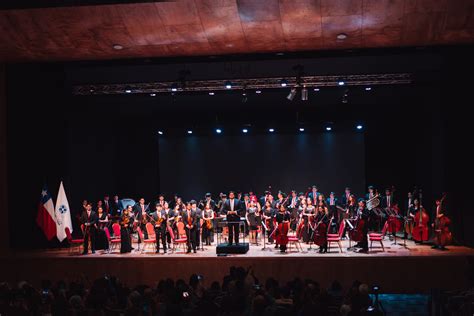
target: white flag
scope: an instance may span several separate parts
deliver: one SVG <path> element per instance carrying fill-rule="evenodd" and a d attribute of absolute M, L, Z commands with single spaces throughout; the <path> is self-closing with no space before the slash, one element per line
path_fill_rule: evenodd
<path fill-rule="evenodd" d="M 56 227 L 57 237 L 59 241 L 63 241 L 67 237 L 65 230 L 67 227 L 72 234 L 72 230 L 73 231 L 72 227 L 71 214 L 68 202 L 63 185 L 62 181 L 61 181 L 56 203 L 55 213 L 56 219 Z"/>

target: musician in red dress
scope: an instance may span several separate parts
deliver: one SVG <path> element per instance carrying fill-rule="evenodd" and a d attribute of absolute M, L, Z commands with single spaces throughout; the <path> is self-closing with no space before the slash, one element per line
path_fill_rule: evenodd
<path fill-rule="evenodd" d="M 288 237 L 287 235 L 289 230 L 290 214 L 284 205 L 281 205 L 278 212 L 275 217 L 276 217 L 277 227 L 275 231 L 276 241 L 276 247 L 280 246 L 280 251 L 282 252 L 286 252 L 287 245 L 288 241 Z"/>

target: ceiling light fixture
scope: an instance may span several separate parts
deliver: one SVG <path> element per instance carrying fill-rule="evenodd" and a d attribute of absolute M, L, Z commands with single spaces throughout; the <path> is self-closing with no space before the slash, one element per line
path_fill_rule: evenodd
<path fill-rule="evenodd" d="M 293 88 L 289 91 L 291 92 L 287 95 L 287 99 L 291 101 L 293 101 L 294 97 L 295 97 L 297 92 L 296 88 Z"/>
<path fill-rule="evenodd" d="M 339 40 L 343 40 L 347 39 L 348 35 L 347 37 L 347 34 L 343 33 L 340 33 L 335 37 Z"/>

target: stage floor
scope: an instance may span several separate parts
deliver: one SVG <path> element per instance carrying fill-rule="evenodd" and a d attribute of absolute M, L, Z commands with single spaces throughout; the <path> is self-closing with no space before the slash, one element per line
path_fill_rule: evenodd
<path fill-rule="evenodd" d="M 333 244 L 330 249 L 330 252 L 323 254 L 318 253 L 318 246 L 300 243 L 302 251 L 297 251 L 293 245 L 286 253 L 282 253 L 271 244 L 266 243 L 265 248 L 262 242 L 258 245 L 250 244 L 250 250 L 245 254 L 229 254 L 225 257 L 252 257 L 259 258 L 263 257 L 267 258 L 292 257 L 316 257 L 321 258 L 326 257 L 343 258 L 358 257 L 371 258 L 386 257 L 441 256 L 474 256 L 474 249 L 461 246 L 448 246 L 447 250 L 443 251 L 432 249 L 430 245 L 426 244 L 415 244 L 412 240 L 407 240 L 405 245 L 401 239 L 397 239 L 397 244 L 387 238 L 383 241 L 384 247 L 384 251 L 378 242 L 373 244 L 373 248 L 369 249 L 369 253 L 359 253 L 355 251 L 348 250 L 350 244 L 348 240 L 342 240 L 342 248 L 343 252 L 341 253 L 337 244 Z M 80 250 L 76 248 L 72 250 L 66 248 L 56 249 L 48 249 L 13 253 L 18 257 L 44 257 L 55 258 L 53 257 L 86 259 L 93 258 L 152 258 L 163 259 L 176 257 L 189 259 L 196 258 L 210 258 L 217 257 L 216 250 L 216 244 L 198 249 L 196 253 L 186 253 L 186 249 L 181 247 L 174 252 L 169 250 L 165 255 L 161 249 L 159 254 L 156 254 L 153 246 L 149 245 L 144 249 L 140 246 L 141 251 L 137 251 L 139 247 L 135 241 L 133 245 L 135 249 L 131 253 L 121 254 L 118 248 L 109 253 L 99 249 L 95 254 L 82 255 Z"/>
<path fill-rule="evenodd" d="M 221 281 L 232 266 L 252 267 L 257 277 L 263 282 L 270 277 L 275 277 L 283 283 L 297 277 L 304 279 L 309 278 L 316 280 L 323 286 L 329 286 L 335 279 L 347 288 L 355 279 L 370 285 L 378 284 L 384 293 L 428 293 L 433 288 L 452 290 L 470 287 L 474 276 L 474 249 L 460 246 L 449 246 L 447 251 L 434 250 L 428 245 L 418 245 L 408 240 L 404 248 L 402 240 L 396 240 L 402 245 L 394 245 L 387 238 L 384 242 L 385 252 L 377 243 L 367 254 L 348 251 L 349 241 L 343 241 L 343 250 L 341 254 L 338 247 L 332 247 L 330 253 L 320 255 L 314 246 L 309 251 L 309 245 L 301 244 L 303 251 L 297 252 L 294 248 L 287 253 L 282 253 L 272 245 L 268 245 L 264 251 L 263 245 L 251 245 L 248 253 L 240 255 L 217 256 L 215 246 L 205 246 L 203 250 L 188 254 L 181 249 L 174 253 L 156 254 L 151 246 L 147 252 L 134 251 L 128 254 L 120 254 L 117 250 L 111 254 L 98 251 L 94 254 L 80 255 L 77 248 L 72 252 L 68 249 L 56 249 L 13 252 L 0 258 L 0 281 L 16 282 L 22 280 L 28 280 L 38 286 L 43 279 L 58 280 L 70 280 L 82 276 L 92 279 L 107 274 L 117 276 L 129 285 L 144 284 L 154 285 L 158 280 L 170 277 L 176 280 L 180 278 L 187 280 L 192 273 L 202 274 L 207 282 Z"/>

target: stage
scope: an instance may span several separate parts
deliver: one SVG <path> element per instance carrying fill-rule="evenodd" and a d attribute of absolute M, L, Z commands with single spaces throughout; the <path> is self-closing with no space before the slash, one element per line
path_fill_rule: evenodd
<path fill-rule="evenodd" d="M 397 241 L 401 244 L 394 245 L 389 239 L 384 240 L 385 252 L 378 243 L 366 254 L 348 251 L 348 241 L 343 241 L 343 250 L 341 254 L 338 247 L 331 247 L 330 253 L 319 254 L 314 246 L 308 251 L 309 245 L 301 244 L 303 251 L 297 252 L 294 247 L 287 253 L 281 253 L 271 245 L 251 245 L 248 253 L 243 255 L 217 256 L 215 246 L 206 246 L 195 254 L 185 254 L 182 249 L 174 253 L 155 254 L 151 246 L 146 252 L 134 251 L 128 254 L 120 254 L 117 250 L 109 254 L 99 250 L 95 254 L 79 255 L 76 247 L 74 253 L 67 249 L 57 249 L 15 252 L 1 258 L 1 281 L 17 281 L 25 279 L 38 284 L 43 279 L 74 279 L 81 276 L 86 276 L 91 279 L 107 274 L 117 276 L 123 281 L 130 285 L 142 283 L 155 284 L 159 279 L 168 277 L 188 279 L 193 272 L 204 275 L 206 283 L 222 280 L 232 266 L 253 267 L 256 276 L 262 281 L 269 277 L 277 277 L 282 283 L 295 277 L 316 279 L 323 286 L 327 286 L 334 280 L 340 281 L 344 286 L 348 286 L 356 279 L 369 284 L 378 284 L 384 293 L 427 293 L 431 288 L 457 289 L 467 287 L 474 269 L 474 249 L 460 246 L 451 246 L 445 251 L 434 250 L 428 245 L 417 245 L 407 240 L 405 249 L 402 239 Z"/>

